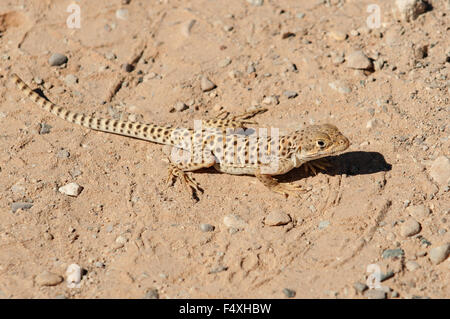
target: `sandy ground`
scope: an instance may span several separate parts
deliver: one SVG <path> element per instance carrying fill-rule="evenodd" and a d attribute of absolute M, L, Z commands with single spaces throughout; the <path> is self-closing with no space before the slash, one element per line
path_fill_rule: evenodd
<path fill-rule="evenodd" d="M 450 200 L 448 182 L 449 131 L 450 3 L 437 0 L 415 20 L 406 22 L 393 13 L 394 1 L 353 0 L 309 1 L 265 0 L 260 7 L 244 0 L 144 1 L 75 1 L 80 7 L 80 28 L 68 28 L 70 1 L 44 0 L 1 0 L 0 15 L 0 297 L 5 298 L 345 298 L 450 298 L 450 261 L 444 247 L 449 243 Z M 260 124 L 289 131 L 315 123 L 334 123 L 353 143 L 345 153 L 330 160 L 334 167 L 314 176 L 297 169 L 280 178 L 284 181 L 295 182 L 311 190 L 298 198 L 277 196 L 252 177 L 227 175 L 208 170 L 192 174 L 205 191 L 194 202 L 179 182 L 166 187 L 167 169 L 163 147 L 143 141 L 93 131 L 65 122 L 39 109 L 12 86 L 8 76 L 14 72 L 56 104 L 87 114 L 192 128 L 194 119 L 212 118 L 224 110 L 238 115 L 254 104 L 270 109 L 256 118 Z M 359 70 L 349 67 L 351 53 L 361 49 L 374 67 L 370 70 Z M 68 288 L 66 270 L 71 263 L 83 268 L 82 282 L 75 288 Z M 381 24 L 378 28 L 368 28 L 368 4 L 379 4 Z M 74 181 L 84 188 L 76 198 L 62 194 L 57 189 Z M 368 290 L 365 285 L 373 270 L 381 270 L 381 288 Z M 53 52 L 66 55 L 69 61 L 61 66 L 51 66 L 48 61 Z M 207 76 L 218 88 L 204 93 L 200 86 L 201 76 Z M 184 111 L 173 110 L 178 101 L 187 104 Z M 201 224 L 211 224 L 214 230 L 201 229 Z M 285 91 L 297 92 L 297 96 L 288 98 Z"/>

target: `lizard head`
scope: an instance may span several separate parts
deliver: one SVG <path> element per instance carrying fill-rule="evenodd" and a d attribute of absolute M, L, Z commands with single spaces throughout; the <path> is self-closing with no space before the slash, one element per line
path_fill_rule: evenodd
<path fill-rule="evenodd" d="M 349 147 L 350 143 L 348 139 L 338 130 L 336 126 L 329 124 L 324 124 L 322 125 L 316 125 L 305 127 L 304 129 L 297 131 L 293 134 L 294 142 L 293 144 L 297 146 L 293 154 L 295 158 L 294 158 L 297 167 L 303 163 L 312 160 L 336 154 L 345 150 Z"/>

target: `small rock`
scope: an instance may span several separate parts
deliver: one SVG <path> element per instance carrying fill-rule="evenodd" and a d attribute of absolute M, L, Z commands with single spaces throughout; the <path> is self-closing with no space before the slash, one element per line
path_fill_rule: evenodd
<path fill-rule="evenodd" d="M 359 282 L 357 282 L 353 284 L 354 289 L 359 293 L 363 293 L 364 291 L 368 289 L 368 286 L 366 284 Z"/>
<path fill-rule="evenodd" d="M 446 156 L 441 156 L 436 159 L 433 162 L 430 169 L 430 175 L 433 179 L 440 187 L 444 187 L 450 184 L 450 158 Z"/>
<path fill-rule="evenodd" d="M 444 261 L 449 256 L 450 252 L 450 242 L 445 244 L 431 249 L 428 255 L 432 263 L 437 264 L 438 264 Z"/>
<path fill-rule="evenodd" d="M 404 253 L 403 249 L 399 248 L 395 248 L 397 249 L 387 249 L 383 251 L 382 256 L 383 259 L 392 258 L 398 258 L 404 255 Z"/>
<path fill-rule="evenodd" d="M 229 270 L 228 269 L 228 267 L 226 266 L 221 265 L 211 269 L 208 273 L 211 274 L 219 273 L 225 271 Z"/>
<path fill-rule="evenodd" d="M 369 299 L 386 299 L 386 292 L 382 290 L 378 289 L 370 289 L 364 293 L 364 296 Z"/>
<path fill-rule="evenodd" d="M 332 30 L 329 34 L 331 37 L 337 41 L 343 41 L 347 39 L 348 35 L 344 32 L 337 30 Z"/>
<path fill-rule="evenodd" d="M 78 169 L 78 168 L 74 168 L 69 171 L 71 172 L 69 172 L 73 179 L 74 178 L 75 178 L 81 175 L 82 174 L 81 170 Z"/>
<path fill-rule="evenodd" d="M 347 61 L 347 65 L 346 65 L 348 68 L 364 70 L 368 70 L 373 69 L 373 64 L 371 60 L 360 50 L 356 50 L 358 51 L 354 51 L 348 55 L 346 59 Z"/>
<path fill-rule="evenodd" d="M 12 213 L 14 213 L 18 210 L 20 209 L 22 210 L 26 210 L 30 209 L 33 205 L 33 203 L 25 202 L 16 202 L 11 204 L 11 209 Z"/>
<path fill-rule="evenodd" d="M 273 211 L 267 215 L 264 221 L 264 224 L 271 226 L 279 226 L 288 224 L 291 220 L 290 216 L 283 212 L 279 211 Z"/>
<path fill-rule="evenodd" d="M 174 111 L 181 112 L 189 108 L 188 107 L 185 103 L 178 101 L 180 102 L 175 103 L 174 107 L 173 108 Z"/>
<path fill-rule="evenodd" d="M 117 19 L 126 20 L 128 17 L 128 9 L 122 8 L 120 9 L 118 9 L 115 14 Z"/>
<path fill-rule="evenodd" d="M 405 266 L 408 271 L 414 271 L 421 267 L 420 266 L 417 262 L 410 260 L 405 263 Z"/>
<path fill-rule="evenodd" d="M 117 57 L 113 52 L 109 52 L 105 54 L 105 58 L 109 60 L 113 60 L 117 58 Z"/>
<path fill-rule="evenodd" d="M 75 75 L 71 74 L 70 74 L 66 75 L 66 76 L 64 80 L 66 84 L 66 85 L 71 86 L 76 84 L 77 82 L 78 84 L 78 79 Z"/>
<path fill-rule="evenodd" d="M 148 290 L 145 295 L 145 299 L 159 299 L 159 293 L 157 289 L 156 288 L 152 288 Z"/>
<path fill-rule="evenodd" d="M 254 6 L 262 6 L 264 2 L 264 0 L 246 0 L 248 3 Z"/>
<path fill-rule="evenodd" d="M 57 157 L 60 158 L 66 158 L 70 157 L 70 153 L 66 150 L 64 149 L 62 149 L 57 152 Z"/>
<path fill-rule="evenodd" d="M 427 10 L 428 6 L 426 2 L 422 0 L 396 0 L 395 2 L 397 7 L 397 11 L 399 14 L 401 19 L 406 21 L 407 22 L 417 19 L 418 16 L 423 13 Z"/>
<path fill-rule="evenodd" d="M 379 125 L 379 121 L 376 119 L 372 119 L 370 120 L 366 123 L 366 127 L 367 129 L 371 129 Z"/>
<path fill-rule="evenodd" d="M 100 268 L 104 268 L 107 266 L 102 262 L 98 262 L 100 261 L 94 263 L 94 265 L 95 267 Z"/>
<path fill-rule="evenodd" d="M 294 98 L 298 96 L 298 93 L 294 91 L 287 91 L 283 92 L 283 95 L 287 97 L 289 99 L 290 99 Z"/>
<path fill-rule="evenodd" d="M 386 273 L 381 273 L 380 276 L 380 282 L 382 282 L 391 278 L 394 276 L 394 272 L 393 271 L 389 271 Z"/>
<path fill-rule="evenodd" d="M 262 101 L 263 104 L 270 105 L 277 105 L 279 104 L 279 100 L 277 96 L 274 95 L 265 97 L 264 98 Z"/>
<path fill-rule="evenodd" d="M 252 64 L 248 66 L 247 69 L 247 73 L 250 74 L 255 73 L 256 71 L 256 69 L 253 64 Z"/>
<path fill-rule="evenodd" d="M 329 82 L 329 87 L 337 91 L 342 94 L 348 94 L 352 92 L 351 88 L 345 85 L 340 81 Z"/>
<path fill-rule="evenodd" d="M 247 225 L 247 223 L 238 215 L 228 214 L 230 215 L 226 215 L 223 219 L 223 223 L 224 223 L 226 227 L 231 228 L 238 229 L 242 229 L 246 227 Z"/>
<path fill-rule="evenodd" d="M 33 79 L 36 84 L 39 85 L 41 85 L 45 82 L 41 79 L 43 78 L 36 77 Z"/>
<path fill-rule="evenodd" d="M 67 56 L 64 55 L 59 53 L 54 53 L 49 59 L 49 61 L 48 61 L 51 66 L 59 66 L 63 64 L 68 62 L 68 60 Z"/>
<path fill-rule="evenodd" d="M 121 244 L 123 245 L 127 243 L 128 241 L 128 239 L 126 237 L 122 236 L 118 236 L 115 241 L 117 244 Z"/>
<path fill-rule="evenodd" d="M 428 55 L 428 46 L 426 45 L 421 45 L 414 50 L 414 54 L 416 59 L 422 59 L 427 57 Z"/>
<path fill-rule="evenodd" d="M 296 16 L 298 19 L 303 19 L 305 17 L 305 13 L 297 13 Z"/>
<path fill-rule="evenodd" d="M 410 206 L 406 208 L 406 210 L 410 216 L 417 219 L 422 220 L 429 216 L 431 212 L 429 208 L 424 205 L 413 205 L 415 206 Z"/>
<path fill-rule="evenodd" d="M 37 285 L 42 286 L 53 286 L 57 285 L 63 281 L 63 277 L 60 276 L 56 274 L 46 271 L 44 271 L 44 272 L 36 276 L 35 281 Z"/>
<path fill-rule="evenodd" d="M 321 221 L 318 226 L 319 229 L 323 229 L 328 227 L 330 225 L 330 221 L 324 220 L 326 221 Z"/>
<path fill-rule="evenodd" d="M 219 67 L 224 67 L 228 66 L 232 62 L 231 58 L 227 57 L 225 59 L 221 60 L 218 64 Z"/>
<path fill-rule="evenodd" d="M 400 230 L 400 235 L 404 237 L 407 237 L 415 235 L 419 233 L 421 229 L 421 225 L 414 219 L 410 218 L 402 224 Z"/>
<path fill-rule="evenodd" d="M 214 89 L 215 87 L 216 89 L 216 85 L 210 80 L 205 76 L 202 76 L 201 81 L 201 88 L 203 92 L 206 92 Z"/>
<path fill-rule="evenodd" d="M 202 232 L 210 232 L 214 231 L 215 227 L 213 225 L 207 224 L 200 224 L 200 228 Z"/>
<path fill-rule="evenodd" d="M 81 282 L 82 274 L 82 269 L 79 265 L 75 264 L 70 264 L 72 265 L 69 265 L 66 271 L 66 276 L 67 286 L 70 288 L 74 288 L 78 286 Z"/>
<path fill-rule="evenodd" d="M 42 135 L 50 133 L 50 129 L 53 127 L 45 123 L 40 123 L 40 125 L 39 134 Z"/>
<path fill-rule="evenodd" d="M 189 37 L 191 33 L 192 27 L 195 25 L 196 21 L 197 20 L 193 19 L 182 24 L 181 28 L 181 32 L 185 37 Z"/>
<path fill-rule="evenodd" d="M 338 65 L 343 63 L 345 62 L 345 58 L 341 55 L 337 55 L 332 58 L 332 62 L 334 65 Z"/>
<path fill-rule="evenodd" d="M 289 298 L 291 298 L 295 297 L 296 293 L 297 292 L 291 289 L 285 288 L 282 291 L 285 296 Z"/>
<path fill-rule="evenodd" d="M 63 186 L 58 189 L 59 192 L 69 196 L 77 197 L 82 191 L 83 189 L 84 188 L 76 183 L 72 182 Z"/>
<path fill-rule="evenodd" d="M 122 68 L 125 72 L 129 73 L 133 71 L 134 70 L 134 66 L 132 64 L 126 63 L 122 65 Z"/>

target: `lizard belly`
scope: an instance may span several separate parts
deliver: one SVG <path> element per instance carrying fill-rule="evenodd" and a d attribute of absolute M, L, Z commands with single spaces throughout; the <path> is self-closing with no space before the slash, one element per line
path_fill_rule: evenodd
<path fill-rule="evenodd" d="M 255 175 L 255 172 L 256 168 L 254 167 L 246 167 L 235 165 L 229 165 L 221 163 L 215 163 L 214 168 L 218 171 L 224 173 L 236 175 Z"/>

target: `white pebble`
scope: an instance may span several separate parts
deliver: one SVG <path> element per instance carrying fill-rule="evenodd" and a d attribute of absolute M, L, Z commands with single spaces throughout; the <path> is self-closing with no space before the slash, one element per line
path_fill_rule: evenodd
<path fill-rule="evenodd" d="M 430 169 L 430 175 L 433 179 L 439 186 L 444 187 L 450 184 L 450 158 L 446 156 L 441 156 L 434 160 L 432 165 Z"/>
<path fill-rule="evenodd" d="M 77 197 L 82 191 L 83 189 L 83 187 L 73 182 L 74 183 L 70 183 L 63 186 L 58 189 L 59 192 L 69 196 Z"/>
<path fill-rule="evenodd" d="M 118 19 L 125 20 L 128 18 L 128 9 L 121 8 L 123 9 L 118 9 L 116 12 L 116 16 Z"/>
<path fill-rule="evenodd" d="M 72 265 L 69 265 L 66 271 L 66 277 L 67 285 L 69 288 L 73 288 L 78 287 L 81 281 L 82 273 L 82 269 L 79 265 L 75 264 L 70 264 Z"/>
<path fill-rule="evenodd" d="M 444 261 L 449 256 L 450 252 L 450 243 L 446 243 L 446 244 L 433 248 L 430 250 L 429 255 L 430 260 L 435 264 L 438 264 Z"/>
<path fill-rule="evenodd" d="M 284 225 L 288 224 L 291 220 L 290 216 L 287 214 L 283 212 L 279 211 L 273 211 L 267 215 L 264 221 L 265 224 L 271 226 L 277 226 Z"/>
<path fill-rule="evenodd" d="M 247 225 L 247 223 L 238 215 L 228 214 L 230 215 L 226 215 L 223 219 L 223 223 L 224 223 L 226 227 L 230 228 L 241 229 L 245 228 Z"/>

